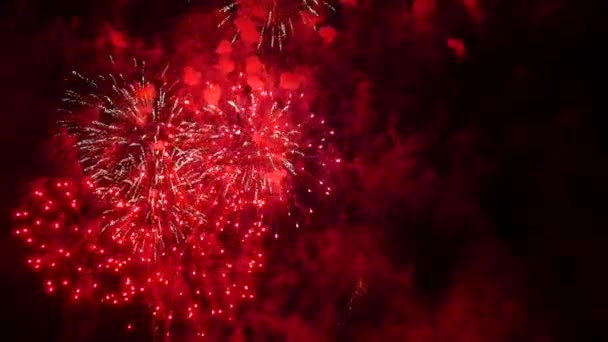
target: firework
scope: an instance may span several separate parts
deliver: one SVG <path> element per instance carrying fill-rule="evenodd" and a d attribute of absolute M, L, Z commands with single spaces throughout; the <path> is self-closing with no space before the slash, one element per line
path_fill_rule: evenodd
<path fill-rule="evenodd" d="M 264 225 L 262 221 L 253 219 L 250 212 L 235 212 L 232 208 L 224 207 L 216 213 L 214 224 L 195 234 L 189 242 L 185 260 L 184 277 L 190 285 L 190 294 L 208 314 L 215 315 L 229 319 L 233 319 L 239 303 L 255 298 L 254 284 L 254 276 L 263 266 L 264 262 L 263 241 L 268 230 Z"/>
<path fill-rule="evenodd" d="M 223 18 L 219 26 L 221 26 L 232 19 L 246 18 L 252 21 L 259 33 L 258 49 L 265 45 L 271 47 L 269 48 L 282 50 L 286 41 L 294 32 L 299 23 L 315 27 L 317 22 L 323 21 L 328 11 L 335 11 L 334 1 L 322 0 L 230 0 L 227 4 L 220 9 L 220 14 Z"/>
<path fill-rule="evenodd" d="M 86 297 L 116 305 L 131 302 L 134 295 L 147 290 L 146 276 L 154 266 L 145 258 L 137 259 L 123 253 L 99 231 L 100 221 L 97 214 L 98 209 L 92 195 L 93 184 L 89 182 L 80 182 L 70 179 L 40 180 L 35 184 L 22 209 L 15 214 L 17 228 L 15 232 L 30 248 L 30 258 L 26 261 L 34 270 L 45 271 L 45 287 L 50 294 L 61 290 L 76 300 Z"/>
<path fill-rule="evenodd" d="M 296 95 L 286 92 L 272 92 L 263 90 L 245 91 L 243 87 L 235 86 L 223 92 L 227 96 L 217 105 L 207 104 L 202 107 L 208 133 L 203 143 L 207 148 L 200 177 L 207 186 L 206 190 L 212 205 L 230 208 L 237 213 L 254 207 L 259 214 L 254 220 L 267 222 L 279 212 L 286 212 L 287 216 L 294 216 L 296 228 L 299 224 L 297 217 L 299 213 L 312 214 L 314 210 L 306 198 L 316 194 L 330 195 L 332 188 L 325 179 L 326 169 L 333 163 L 340 162 L 337 158 L 331 158 L 328 151 L 329 139 L 335 132 L 328 129 L 324 119 L 308 111 L 301 94 Z"/>
<path fill-rule="evenodd" d="M 126 72 L 89 77 L 73 72 L 77 87 L 67 91 L 62 109 L 69 114 L 59 125 L 71 139 L 68 148 L 77 154 L 77 169 L 71 179 L 37 181 L 22 208 L 16 212 L 16 233 L 30 248 L 28 264 L 45 275 L 45 286 L 48 292 L 65 292 L 73 299 L 92 298 L 110 305 L 124 305 L 138 300 L 148 305 L 156 320 L 167 323 L 162 333 L 170 334 L 174 322 L 188 322 L 201 336 L 211 316 L 225 321 L 236 319 L 241 304 L 255 299 L 255 277 L 264 266 L 267 236 L 277 237 L 277 227 L 289 220 L 299 226 L 303 215 L 312 215 L 315 194 L 329 195 L 332 190 L 325 178 L 326 170 L 339 159 L 331 158 L 329 148 L 332 131 L 328 130 L 324 119 L 310 112 L 303 95 L 284 91 L 252 90 L 240 85 L 223 87 L 221 92 L 203 92 L 204 102 L 193 96 L 178 96 L 183 89 L 167 81 L 166 71 L 148 74 L 143 64 L 135 62 Z M 245 84 L 241 74 L 238 84 Z"/>
<path fill-rule="evenodd" d="M 187 246 L 179 252 L 158 260 L 134 256 L 101 232 L 102 220 L 100 214 L 103 209 L 98 201 L 92 182 L 69 179 L 44 179 L 35 182 L 20 209 L 15 212 L 15 234 L 29 247 L 27 264 L 34 270 L 44 274 L 44 287 L 49 294 L 59 293 L 73 301 L 91 300 L 118 307 L 138 302 L 147 304 L 157 322 L 165 322 L 169 333 L 174 322 L 190 322 L 199 335 L 204 331 L 209 317 L 233 320 L 240 303 L 255 299 L 254 276 L 256 271 L 263 267 L 262 232 L 267 230 L 258 223 L 250 229 L 253 237 L 242 239 L 239 230 L 227 231 L 224 227 L 238 227 L 246 216 L 223 212 L 214 225 L 189 237 Z"/>
<path fill-rule="evenodd" d="M 109 234 L 115 241 L 136 253 L 156 258 L 167 250 L 184 242 L 188 233 L 195 226 L 204 222 L 204 215 L 194 206 L 200 195 L 195 194 L 196 186 L 191 170 L 198 160 L 198 152 L 192 145 L 200 133 L 196 122 L 183 110 L 180 98 L 175 95 L 176 84 L 168 84 L 164 72 L 154 79 L 147 79 L 143 62 L 140 66 L 135 60 L 134 66 L 127 75 L 119 73 L 87 78 L 76 72 L 72 73 L 84 90 L 78 91 L 68 90 L 63 101 L 71 119 L 60 123 L 75 140 L 74 147 L 77 151 L 84 175 L 89 178 L 100 198 L 109 203 L 109 207 L 102 215 L 101 233 Z"/>

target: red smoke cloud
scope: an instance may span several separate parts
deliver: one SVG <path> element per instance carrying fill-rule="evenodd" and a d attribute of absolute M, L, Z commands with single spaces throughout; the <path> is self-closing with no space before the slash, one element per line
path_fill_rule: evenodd
<path fill-rule="evenodd" d="M 186 94 L 216 106 L 224 99 L 223 84 L 241 72 L 250 88 L 303 91 L 317 115 L 325 117 L 335 130 L 343 166 L 335 169 L 335 197 L 319 205 L 318 216 L 297 230 L 279 227 L 281 238 L 269 244 L 269 267 L 256 279 L 261 287 L 255 301 L 244 309 L 227 330 L 208 328 L 208 338 L 233 341 L 283 339 L 290 341 L 331 341 L 343 338 L 355 341 L 473 341 L 550 340 L 530 313 L 524 268 L 494 236 L 492 224 L 481 206 L 479 181 L 493 167 L 483 161 L 479 151 L 483 138 L 474 124 L 453 122 L 447 97 L 454 96 L 443 82 L 448 76 L 446 60 L 466 63 L 476 46 L 440 25 L 442 2 L 430 0 L 415 0 L 411 6 L 398 5 L 396 9 L 380 2 L 343 0 L 340 15 L 344 22 L 339 25 L 326 25 L 311 34 L 298 34 L 283 55 L 261 52 L 255 48 L 261 34 L 252 19 L 243 16 L 234 20 L 240 38 L 235 44 L 222 28 L 216 30 L 212 15 L 196 13 L 197 6 L 175 17 L 175 29 L 141 38 L 116 23 L 101 25 L 96 39 L 75 38 L 79 25 L 58 24 L 55 41 L 64 41 L 61 58 L 69 70 L 80 65 L 90 70 L 106 55 L 134 56 L 154 64 L 168 65 L 178 74 Z M 481 1 L 465 0 L 461 4 L 472 21 L 478 25 L 486 19 Z M 94 56 L 82 57 L 93 49 Z"/>

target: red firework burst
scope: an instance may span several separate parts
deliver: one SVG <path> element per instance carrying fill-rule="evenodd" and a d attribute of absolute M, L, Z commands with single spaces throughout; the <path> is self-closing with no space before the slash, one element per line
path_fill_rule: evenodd
<path fill-rule="evenodd" d="M 283 49 L 285 42 L 295 31 L 297 26 L 301 24 L 315 28 L 318 23 L 324 20 L 328 12 L 336 10 L 335 1 L 327 0 L 229 0 L 225 6 L 220 9 L 220 14 L 223 18 L 219 26 L 221 26 L 233 18 L 237 23 L 238 34 L 245 35 L 245 41 L 257 40 L 258 49 L 265 45 L 271 48 Z M 243 30 L 252 32 L 242 32 Z"/>
<path fill-rule="evenodd" d="M 211 104 L 177 96 L 178 88 L 166 82 L 166 77 L 147 78 L 145 70 L 136 64 L 131 73 L 119 73 L 89 78 L 73 73 L 85 89 L 77 92 L 70 90 L 64 100 L 69 117 L 60 124 L 74 140 L 69 147 L 77 152 L 81 173 L 71 179 L 38 182 L 21 210 L 16 213 L 18 234 L 31 248 L 30 266 L 44 272 L 46 288 L 50 293 L 62 288 L 75 299 L 89 297 L 111 305 L 130 303 L 136 297 L 149 305 L 155 317 L 168 322 L 187 321 L 201 334 L 209 317 L 231 320 L 236 318 L 240 304 L 255 298 L 255 276 L 264 266 L 265 238 L 274 232 L 284 216 L 299 226 L 302 216 L 313 212 L 312 194 L 329 195 L 332 189 L 324 180 L 325 170 L 340 159 L 331 158 L 327 150 L 332 131 L 328 131 L 324 119 L 310 113 L 302 95 L 281 91 L 246 90 L 241 86 L 230 86 Z"/>
<path fill-rule="evenodd" d="M 15 214 L 15 233 L 29 247 L 28 265 L 33 269 L 43 273 L 45 289 L 50 293 L 59 292 L 75 301 L 92 300 L 113 306 L 123 306 L 139 301 L 147 303 L 157 320 L 171 323 L 177 321 L 189 321 L 199 334 L 206 329 L 207 318 L 215 316 L 221 319 L 234 320 L 238 305 L 255 297 L 255 272 L 263 267 L 262 232 L 267 230 L 258 222 L 248 229 L 252 236 L 244 239 L 241 227 L 248 221 L 245 214 L 225 213 L 212 225 L 189 236 L 186 247 L 159 260 L 136 256 L 125 250 L 100 229 L 103 221 L 99 215 L 102 211 L 91 182 L 80 182 L 69 179 L 49 180 L 44 179 L 36 182 L 21 208 Z"/>
<path fill-rule="evenodd" d="M 200 134 L 196 121 L 183 110 L 180 99 L 175 95 L 175 84 L 167 84 L 163 73 L 157 78 L 148 79 L 142 63 L 140 68 L 136 63 L 126 76 L 120 73 L 87 78 L 77 73 L 73 73 L 86 89 L 79 91 L 68 91 L 64 100 L 72 118 L 62 124 L 75 139 L 74 147 L 77 151 L 84 175 L 90 179 L 96 193 L 110 206 L 102 215 L 101 233 L 106 231 L 118 243 L 145 257 L 155 259 L 165 254 L 166 250 L 181 245 L 195 226 L 204 223 L 204 216 L 196 205 L 199 196 L 195 192 L 196 179 L 191 177 L 198 158 L 194 144 Z"/>
<path fill-rule="evenodd" d="M 155 265 L 144 258 L 138 259 L 124 253 L 105 235 L 100 230 L 99 210 L 91 192 L 93 187 L 92 183 L 75 181 L 68 179 L 38 181 L 34 186 L 22 209 L 16 212 L 16 234 L 22 238 L 31 249 L 31 255 L 27 263 L 36 270 L 47 271 L 45 285 L 48 292 L 55 292 L 60 289 L 68 293 L 76 300 L 85 297 L 94 298 L 112 304 L 122 304 L 129 301 L 138 293 L 146 291 L 146 274 L 154 270 Z"/>
<path fill-rule="evenodd" d="M 325 180 L 328 168 L 341 161 L 337 158 L 332 158 L 328 151 L 329 140 L 334 132 L 328 129 L 324 119 L 308 111 L 302 94 L 294 95 L 289 92 L 279 91 L 275 93 L 263 90 L 245 91 L 242 86 L 234 86 L 222 92 L 223 98 L 217 105 L 205 104 L 202 111 L 208 132 L 203 143 L 207 149 L 203 163 L 202 183 L 208 186 L 206 191 L 213 205 L 228 208 L 235 212 L 240 212 L 255 209 L 261 222 L 270 222 L 281 213 L 294 217 L 297 228 L 301 214 L 313 214 L 311 196 L 318 194 L 329 196 L 332 190 L 330 184 Z M 208 83 L 207 87 L 217 87 Z"/>

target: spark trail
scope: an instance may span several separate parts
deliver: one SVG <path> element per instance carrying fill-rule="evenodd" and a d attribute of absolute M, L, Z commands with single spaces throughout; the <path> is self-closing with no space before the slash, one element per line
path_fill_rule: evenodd
<path fill-rule="evenodd" d="M 316 28 L 316 24 L 325 19 L 329 11 L 336 11 L 335 1 L 313 0 L 231 0 L 219 10 L 220 15 L 222 19 L 219 26 L 221 26 L 232 20 L 240 18 L 246 18 L 252 21 L 259 33 L 257 48 L 260 49 L 264 46 L 268 46 L 272 49 L 282 50 L 287 40 L 296 32 L 296 28 L 301 24 L 311 26 Z"/>

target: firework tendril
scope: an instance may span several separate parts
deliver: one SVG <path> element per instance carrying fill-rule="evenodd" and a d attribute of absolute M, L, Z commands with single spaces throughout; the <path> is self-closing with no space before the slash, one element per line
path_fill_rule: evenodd
<path fill-rule="evenodd" d="M 252 21 L 259 33 L 257 48 L 260 49 L 265 45 L 273 49 L 283 50 L 285 43 L 295 32 L 299 23 L 312 26 L 316 29 L 316 24 L 324 19 L 329 11 L 336 11 L 336 6 L 334 1 L 314 0 L 229 0 L 219 11 L 221 19 L 219 26 L 222 26 L 231 20 L 237 20 L 240 18 L 246 18 Z M 233 40 L 237 38 L 238 33 L 236 34 Z"/>

